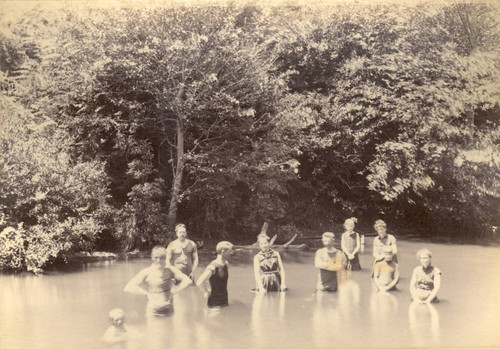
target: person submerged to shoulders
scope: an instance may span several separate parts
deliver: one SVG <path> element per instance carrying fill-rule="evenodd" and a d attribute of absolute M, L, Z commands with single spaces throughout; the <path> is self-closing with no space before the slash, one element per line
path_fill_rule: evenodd
<path fill-rule="evenodd" d="M 442 272 L 436 267 L 432 266 L 432 253 L 427 249 L 422 249 L 417 252 L 417 257 L 422 264 L 414 269 L 410 283 L 410 290 L 414 301 L 426 303 L 435 303 L 439 301 L 437 297 L 441 284 L 441 276 Z"/>
<path fill-rule="evenodd" d="M 138 338 L 138 333 L 127 326 L 125 314 L 123 310 L 119 308 L 114 308 L 109 313 L 109 320 L 111 324 L 107 329 L 101 339 L 104 342 L 114 347 L 119 348 L 126 347 L 125 345 L 129 340 Z"/>
<path fill-rule="evenodd" d="M 228 277 L 228 258 L 233 252 L 233 244 L 227 241 L 222 241 L 216 245 L 217 258 L 211 262 L 200 276 L 196 283 L 197 286 L 203 291 L 206 298 L 208 307 L 213 308 L 229 306 L 227 289 Z"/>
<path fill-rule="evenodd" d="M 383 251 L 384 259 L 375 263 L 374 270 L 374 284 L 375 290 L 384 292 L 396 290 L 396 286 L 399 280 L 399 265 L 393 259 L 393 255 L 391 246 L 384 246 Z"/>
<path fill-rule="evenodd" d="M 272 250 L 268 239 L 262 238 L 259 242 L 259 246 L 261 250 L 254 258 L 254 274 L 257 287 L 256 290 L 261 293 L 282 291 L 286 291 L 285 276 L 285 272 L 279 252 Z"/>
<path fill-rule="evenodd" d="M 318 250 L 315 256 L 315 267 L 319 269 L 319 272 L 317 286 L 317 291 L 324 291 L 333 292 L 337 291 L 338 285 L 338 272 L 346 269 L 347 264 L 347 260 L 344 253 L 338 250 L 334 247 L 334 234 L 331 232 L 325 232 L 322 236 L 322 242 L 325 247 Z"/>

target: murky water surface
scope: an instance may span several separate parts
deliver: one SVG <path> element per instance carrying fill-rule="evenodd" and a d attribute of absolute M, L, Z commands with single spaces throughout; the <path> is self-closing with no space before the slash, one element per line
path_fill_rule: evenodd
<path fill-rule="evenodd" d="M 370 285 L 371 251 L 371 239 L 367 239 L 365 254 L 361 255 L 362 272 L 353 272 L 350 279 L 341 283 L 339 290 L 336 294 L 314 294 L 317 272 L 313 265 L 314 251 L 290 251 L 282 254 L 289 289 L 287 293 L 259 296 L 249 291 L 254 285 L 252 265 L 253 251 L 239 251 L 232 257 L 229 273 L 229 307 L 214 311 L 206 308 L 202 294 L 196 287 L 190 287 L 175 297 L 175 313 L 172 317 L 150 319 L 144 315 L 146 297 L 123 293 L 123 286 L 141 269 L 149 265 L 149 259 L 137 259 L 91 263 L 66 271 L 39 276 L 0 275 L 0 348 L 108 348 L 99 340 L 108 326 L 107 312 L 112 308 L 121 307 L 127 314 L 127 324 L 140 335 L 136 340 L 128 342 L 123 348 L 287 348 L 311 348 L 350 347 L 357 348 L 458 347 L 500 347 L 500 277 L 498 271 L 500 264 L 500 247 L 460 246 L 399 241 L 401 276 L 399 290 L 388 294 L 373 293 Z M 418 264 L 414 254 L 421 247 L 428 247 L 434 254 L 433 263 L 443 271 L 440 303 L 432 306 L 411 304 L 408 284 L 412 269 Z M 197 277 L 214 255 L 201 253 L 201 267 L 198 271 Z"/>

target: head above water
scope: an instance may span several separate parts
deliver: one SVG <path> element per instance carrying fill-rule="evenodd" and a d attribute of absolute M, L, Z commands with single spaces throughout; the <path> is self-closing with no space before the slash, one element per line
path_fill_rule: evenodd
<path fill-rule="evenodd" d="M 376 220 L 374 224 L 374 228 L 380 237 L 382 237 L 382 238 L 386 236 L 386 223 L 382 220 Z"/>
<path fill-rule="evenodd" d="M 333 246 L 333 244 L 335 237 L 333 232 L 326 232 L 322 234 L 322 242 L 324 246 Z"/>
<path fill-rule="evenodd" d="M 178 223 L 175 228 L 175 232 L 178 238 L 178 239 L 183 240 L 187 237 L 187 232 L 185 224 L 181 223 Z"/>
<path fill-rule="evenodd" d="M 432 262 L 432 254 L 428 249 L 424 248 L 419 250 L 416 255 L 421 264 L 424 268 L 426 268 L 430 266 Z"/>
<path fill-rule="evenodd" d="M 357 222 L 357 218 L 353 217 L 346 219 L 344 223 L 344 227 L 347 231 L 351 231 L 353 230 L 355 225 Z"/>
<path fill-rule="evenodd" d="M 270 250 L 270 244 L 269 239 L 268 239 L 263 238 L 258 240 L 259 246 L 261 250 L 261 251 L 266 252 Z"/>
<path fill-rule="evenodd" d="M 218 255 L 224 255 L 232 252 L 233 246 L 233 244 L 227 241 L 221 241 L 223 242 L 219 242 L 216 246 L 216 251 Z"/>
<path fill-rule="evenodd" d="M 153 264 L 164 265 L 166 262 L 166 248 L 162 246 L 155 246 L 152 250 L 151 255 L 151 259 L 153 262 Z"/>
<path fill-rule="evenodd" d="M 123 325 L 125 322 L 125 312 L 120 308 L 113 308 L 108 314 L 110 322 L 114 325 Z"/>

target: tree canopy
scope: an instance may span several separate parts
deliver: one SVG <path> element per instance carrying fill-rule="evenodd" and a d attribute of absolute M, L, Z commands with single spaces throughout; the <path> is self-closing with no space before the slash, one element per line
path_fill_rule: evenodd
<path fill-rule="evenodd" d="M 2 98 L 0 176 L 0 228 L 5 247 L 0 252 L 0 263 L 5 267 L 37 270 L 66 251 L 114 247 L 131 250 L 169 241 L 176 222 L 185 222 L 193 236 L 250 241 L 264 220 L 284 239 L 298 232 L 307 235 L 333 229 L 346 218 L 355 215 L 367 233 L 375 219 L 382 218 L 401 231 L 463 240 L 490 237 L 498 221 L 500 151 L 498 122 L 500 113 L 498 5 L 460 2 L 434 5 L 365 4 L 359 3 L 308 6 L 222 5 L 181 5 L 93 7 L 66 6 L 50 11 L 37 7 L 18 20 L 2 19 L 0 54 Z M 14 253 L 18 259 L 6 262 Z"/>

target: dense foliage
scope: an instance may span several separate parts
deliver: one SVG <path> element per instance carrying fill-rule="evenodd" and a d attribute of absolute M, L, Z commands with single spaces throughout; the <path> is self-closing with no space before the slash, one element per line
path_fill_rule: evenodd
<path fill-rule="evenodd" d="M 398 229 L 429 236 L 444 236 L 460 240 L 490 237 L 498 221 L 500 166 L 499 137 L 500 98 L 498 5 L 460 3 L 416 6 L 352 4 L 347 5 L 284 7 L 256 6 L 177 6 L 98 8 L 63 8 L 51 12 L 36 8 L 17 21 L 4 18 L 0 49 L 2 99 L 0 175 L 0 231 L 0 265 L 9 268 L 38 270 L 63 252 L 118 245 L 124 249 L 144 248 L 170 240 L 174 223 L 184 221 L 194 237 L 251 241 L 264 220 L 282 240 L 295 233 L 314 234 L 335 228 L 348 216 L 356 215 L 367 233 L 374 219 L 382 218 Z"/>

